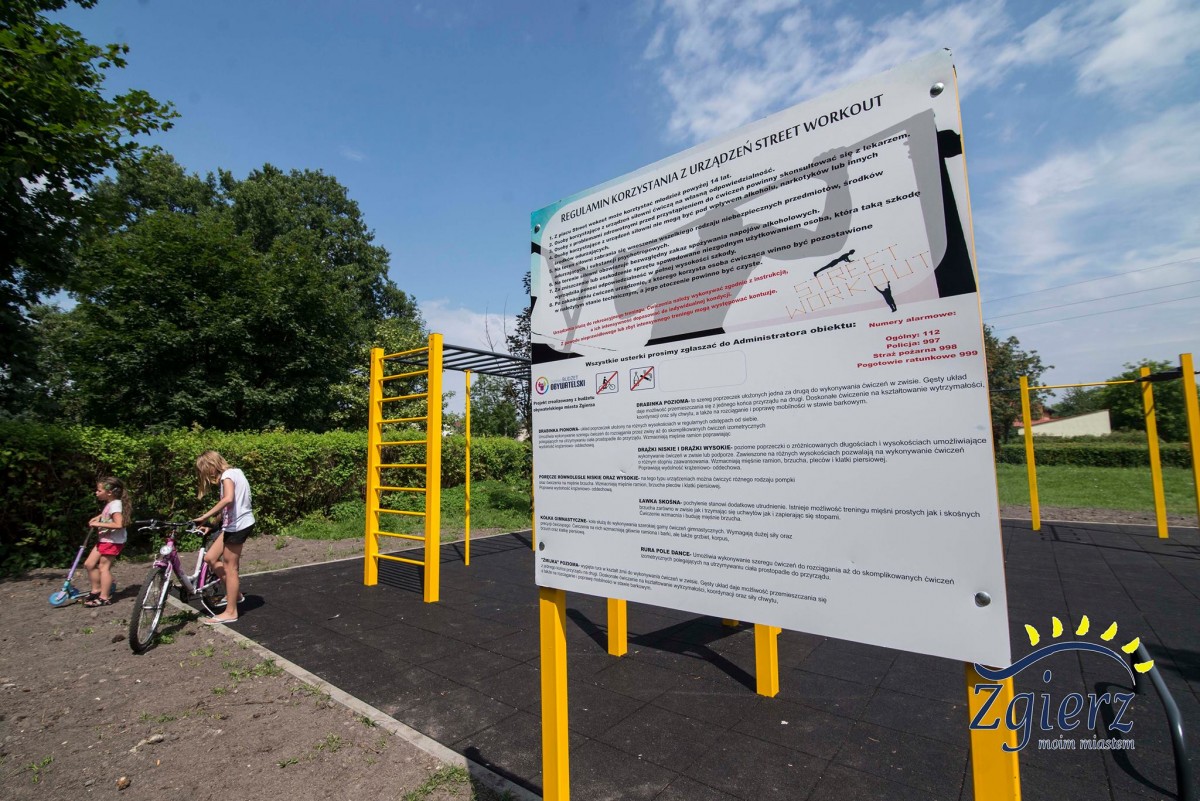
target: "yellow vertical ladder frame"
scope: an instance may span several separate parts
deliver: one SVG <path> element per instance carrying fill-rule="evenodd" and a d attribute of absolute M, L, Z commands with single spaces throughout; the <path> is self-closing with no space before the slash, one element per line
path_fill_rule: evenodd
<path fill-rule="evenodd" d="M 1189 436 L 1190 453 L 1193 473 L 1194 489 L 1196 497 L 1198 523 L 1200 523 L 1200 407 L 1195 378 L 1195 371 L 1192 354 L 1186 353 L 1180 355 L 1180 360 Z"/>
<path fill-rule="evenodd" d="M 1167 538 L 1168 534 L 1159 442 L 1157 431 L 1152 382 L 1143 380 L 1141 384 L 1141 392 L 1145 417 L 1146 430 L 1151 472 L 1157 531 L 1159 538 Z M 1141 367 L 1138 374 L 1144 379 L 1151 373 L 1149 367 Z"/>
<path fill-rule="evenodd" d="M 623 599 L 607 598 L 607 648 L 610 655 L 619 657 L 625 655 L 628 651 L 627 601 Z"/>
<path fill-rule="evenodd" d="M 567 660 L 565 625 L 566 611 L 565 590 L 539 587 L 539 619 L 542 731 L 543 795 L 544 801 L 570 801 Z"/>
<path fill-rule="evenodd" d="M 780 685 L 778 663 L 778 637 L 781 632 L 781 628 L 762 624 L 754 624 L 756 676 L 756 693 L 766 697 L 774 697 L 778 694 Z"/>
<path fill-rule="evenodd" d="M 1020 384 L 1021 404 L 1030 502 L 1032 531 L 1040 531 L 1040 510 L 1033 439 L 1028 377 L 1023 375 L 1019 378 Z"/>
<path fill-rule="evenodd" d="M 471 412 L 470 408 L 471 392 L 471 370 L 465 370 L 465 405 L 464 409 L 465 459 L 464 545 L 464 564 L 469 566 L 470 558 L 470 526 L 471 486 Z"/>
<path fill-rule="evenodd" d="M 991 717 L 980 721 L 980 727 L 970 727 L 970 747 L 975 801 L 1019 801 L 1021 795 L 1016 731 L 1005 724 L 1005 713 L 1014 698 L 1014 683 L 1011 677 L 1002 681 L 991 710 Z M 979 690 L 978 685 L 986 682 L 970 662 L 965 667 L 968 702 L 967 706 L 971 722 L 980 717 L 989 696 L 987 689 Z"/>
<path fill-rule="evenodd" d="M 368 442 L 366 488 L 366 506 L 364 564 L 364 586 L 375 586 L 378 581 L 378 565 L 379 543 L 378 537 L 380 500 L 380 479 L 382 416 L 382 367 L 384 351 L 380 348 L 372 348 L 370 357 L 368 399 Z"/>
<path fill-rule="evenodd" d="M 424 584 L 423 598 L 426 603 L 437 603 L 440 597 L 440 533 L 442 428 L 443 376 L 443 336 L 433 332 L 429 337 L 427 389 L 426 470 L 426 490 Z"/>

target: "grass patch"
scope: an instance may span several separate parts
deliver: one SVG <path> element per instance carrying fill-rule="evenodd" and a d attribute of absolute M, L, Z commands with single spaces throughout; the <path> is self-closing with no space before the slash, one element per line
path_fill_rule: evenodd
<path fill-rule="evenodd" d="M 532 506 L 529 487 L 496 481 L 473 482 L 471 494 L 471 529 L 497 529 L 507 531 L 525 530 L 532 526 Z M 311 515 L 279 532 L 284 537 L 315 540 L 336 540 L 362 538 L 366 512 L 364 501 L 349 501 L 334 505 L 328 514 Z M 449 541 L 460 539 L 465 529 L 465 486 L 442 489 L 441 516 L 442 540 Z M 392 492 L 384 494 L 383 507 L 396 510 L 424 511 L 424 493 Z M 421 533 L 425 521 L 422 516 L 386 515 L 382 516 L 383 530 L 395 533 Z"/>
<path fill-rule="evenodd" d="M 322 751 L 327 751 L 331 753 L 335 753 L 341 749 L 345 744 L 344 740 L 338 735 L 334 734 L 330 734 L 314 746 L 315 750 Z"/>
<path fill-rule="evenodd" d="M 233 662 L 225 662 L 222 666 L 228 670 L 231 678 L 238 682 L 244 681 L 252 678 L 278 676 L 285 672 L 271 659 L 266 659 L 248 668 Z"/>
<path fill-rule="evenodd" d="M 1039 504 L 1050 506 L 1109 509 L 1129 511 L 1154 512 L 1154 504 L 1150 469 L 1077 467 L 1073 466 L 1046 466 L 1037 468 Z M 1195 515 L 1196 507 L 1192 472 L 1186 468 L 1163 468 L 1164 493 L 1168 513 L 1182 515 Z M 997 469 L 1000 503 L 1004 505 L 1029 505 L 1029 492 L 1026 468 L 1022 465 L 998 464 Z"/>
<path fill-rule="evenodd" d="M 453 787 L 462 786 L 469 783 L 469 774 L 464 768 L 457 766 L 446 766 L 433 773 L 418 787 L 402 796 L 402 801 L 422 801 L 428 798 L 438 790 L 444 787 Z"/>
<path fill-rule="evenodd" d="M 40 782 L 42 775 L 46 772 L 53 761 L 53 756 L 47 756 L 41 760 L 30 762 L 26 769 L 33 775 L 31 777 L 32 783 L 36 784 Z"/>

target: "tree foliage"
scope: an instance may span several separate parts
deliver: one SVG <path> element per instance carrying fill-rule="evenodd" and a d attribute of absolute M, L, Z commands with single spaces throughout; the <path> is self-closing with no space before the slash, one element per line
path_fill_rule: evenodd
<path fill-rule="evenodd" d="M 102 93 L 106 71 L 125 67 L 126 45 L 90 45 L 77 30 L 48 20 L 47 13 L 63 9 L 70 0 L 8 0 L 0 5 L 0 210 L 0 231 L 5 245 L 0 250 L 0 394 L 0 402 L 10 410 L 18 405 L 24 382 L 34 379 L 36 336 L 30 314 L 42 296 L 62 288 L 81 236 L 95 220 L 96 210 L 88 191 L 103 172 L 137 152 L 136 135 L 169 128 L 175 113 L 171 105 L 157 101 L 144 91 L 134 89 L 109 99 Z M 97 0 L 74 0 L 80 7 L 91 8 Z"/>
<path fill-rule="evenodd" d="M 516 384 L 525 383 L 495 376 L 481 375 L 474 383 L 471 392 L 471 436 L 490 436 L 516 438 L 521 432 L 521 422 L 518 409 L 514 401 L 517 389 Z"/>
<path fill-rule="evenodd" d="M 532 304 L 528 302 L 522 312 L 516 317 L 515 330 L 506 337 L 509 354 L 527 359 L 531 358 L 532 351 L 531 336 L 531 326 Z M 532 410 L 531 381 L 508 382 L 509 399 L 516 411 L 520 428 L 527 433 L 532 433 Z M 523 288 L 527 298 L 531 293 L 531 273 L 527 271 L 523 278 Z"/>
<path fill-rule="evenodd" d="M 998 444 L 1005 442 L 1012 436 L 1012 423 L 1021 417 L 1021 397 L 1018 391 L 1020 376 L 1027 376 L 1030 385 L 1040 384 L 1041 375 L 1052 366 L 1043 364 L 1036 350 L 1024 351 L 1016 337 L 1012 336 L 1002 340 L 996 336 L 990 326 L 984 325 L 985 350 L 990 396 L 991 423 L 994 441 Z M 1046 393 L 1031 392 L 1031 403 L 1039 406 Z"/>
<path fill-rule="evenodd" d="M 197 424 L 222 430 L 260 430 L 276 427 L 320 431 L 365 421 L 365 401 L 352 400 L 355 376 L 365 373 L 368 350 L 376 336 L 396 330 L 396 340 L 419 336 L 422 325 L 414 302 L 387 278 L 388 253 L 373 242 L 357 207 L 334 177 L 311 171 L 282 172 L 268 164 L 239 181 L 227 173 L 205 179 L 187 175 L 169 155 L 151 151 L 97 188 L 97 194 L 110 216 L 110 229 L 86 243 L 70 286 L 78 304 L 58 322 L 54 346 L 61 354 L 80 404 L 79 422 L 157 430 Z"/>
<path fill-rule="evenodd" d="M 1058 416 L 1067 416 L 1108 409 L 1112 426 L 1117 431 L 1146 431 L 1146 424 L 1142 390 L 1143 384 L 1139 382 L 1087 388 L 1074 388 L 1053 406 Z M 1196 380 L 1192 377 L 1152 382 L 1156 429 L 1160 438 L 1171 441 L 1184 441 L 1188 437 L 1186 412 L 1182 380 Z M 1167 361 L 1147 359 L 1138 364 L 1126 364 L 1123 372 L 1107 379 L 1111 382 L 1137 380 L 1142 367 L 1149 368 L 1150 374 L 1167 373 L 1178 369 L 1178 365 Z"/>

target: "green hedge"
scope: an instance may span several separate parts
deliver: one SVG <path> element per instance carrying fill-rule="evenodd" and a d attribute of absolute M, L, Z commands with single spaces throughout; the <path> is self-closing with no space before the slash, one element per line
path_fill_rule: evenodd
<path fill-rule="evenodd" d="M 1057 466 L 1124 467 L 1147 467 L 1149 463 L 1149 452 L 1143 435 L 1141 443 L 1129 442 L 1114 442 L 1098 440 L 1064 441 L 1048 441 L 1043 438 L 1035 438 L 1034 447 L 1035 460 L 1038 465 Z M 1161 462 L 1163 466 L 1191 468 L 1189 446 L 1185 443 L 1160 443 Z M 1023 443 L 1010 443 L 998 447 L 997 462 L 1009 464 L 1025 464 L 1025 448 Z"/>
<path fill-rule="evenodd" d="M 86 534 L 85 523 L 98 509 L 94 496 L 95 478 L 110 474 L 122 479 L 131 493 L 133 516 L 183 519 L 205 511 L 217 498 L 211 490 L 202 502 L 196 499 L 195 457 L 206 449 L 217 449 L 230 463 L 244 470 L 252 487 L 259 530 L 267 535 L 310 514 L 329 511 L 335 503 L 363 497 L 365 490 L 366 433 L 331 432 L 322 434 L 273 432 L 260 434 L 181 431 L 158 435 L 132 435 L 106 429 L 0 422 L 0 474 L 5 482 L 0 498 L 0 575 L 12 575 L 36 566 L 67 565 Z M 492 479 L 526 483 L 531 479 L 531 445 L 502 438 L 472 439 L 472 478 L 478 480 Z M 455 486 L 463 482 L 463 437 L 446 437 L 443 448 L 443 486 Z M 130 539 L 130 553 L 144 551 L 152 544 Z"/>

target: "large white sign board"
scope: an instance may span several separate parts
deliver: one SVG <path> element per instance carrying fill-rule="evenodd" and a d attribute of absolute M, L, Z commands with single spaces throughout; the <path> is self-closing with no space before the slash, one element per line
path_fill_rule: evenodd
<path fill-rule="evenodd" d="M 939 52 L 867 81 L 785 111 L 532 214 L 534 433 L 538 584 L 993 665 L 1011 663 L 980 311 L 972 252 L 953 65 L 949 52 Z"/>

